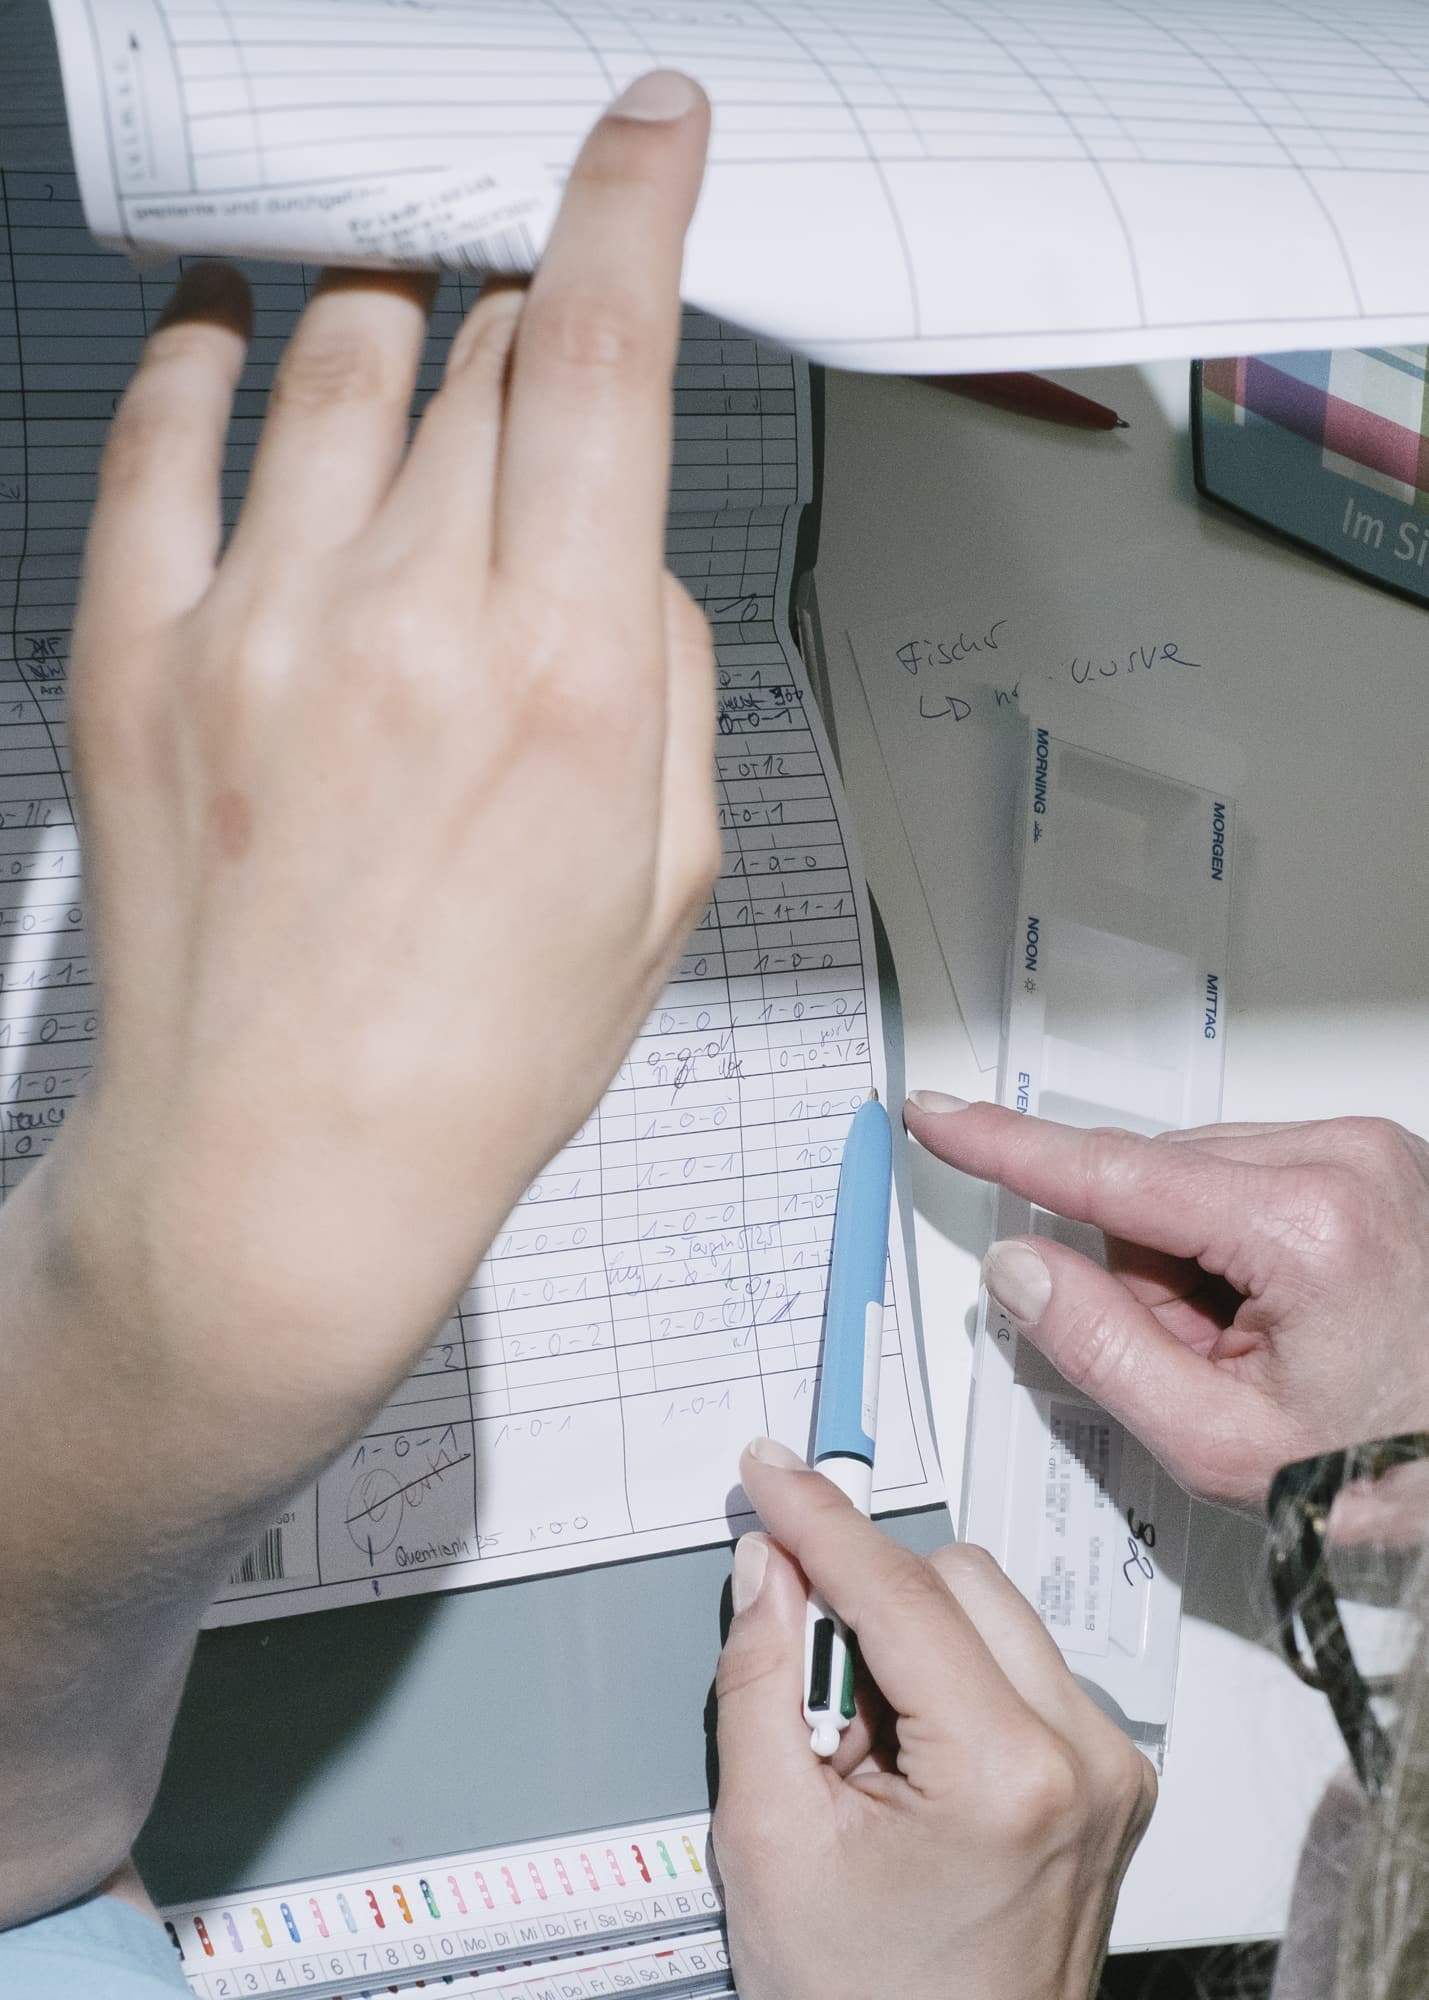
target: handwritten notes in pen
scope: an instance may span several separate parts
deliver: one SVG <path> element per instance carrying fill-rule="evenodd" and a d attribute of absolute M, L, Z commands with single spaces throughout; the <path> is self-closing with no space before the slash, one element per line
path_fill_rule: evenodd
<path fill-rule="evenodd" d="M 1078 700 L 1147 703 L 1167 729 L 1209 726 L 1217 662 L 1204 619 L 1187 595 L 1174 554 L 1140 556 L 1009 601 L 983 602 L 975 587 L 945 610 L 900 616 L 848 633 L 897 807 L 978 1066 L 990 1071 L 998 1062 L 1007 935 L 1014 895 L 1014 822 L 1024 701 L 1038 681 L 1072 691 Z"/>

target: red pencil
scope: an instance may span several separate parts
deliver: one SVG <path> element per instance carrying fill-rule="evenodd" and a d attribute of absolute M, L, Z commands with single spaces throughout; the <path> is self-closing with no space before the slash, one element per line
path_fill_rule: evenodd
<path fill-rule="evenodd" d="M 1080 394 L 1032 373 L 1010 373 L 986 374 L 918 375 L 910 379 L 1014 413 L 1080 429 L 1107 430 L 1130 427 L 1116 412 Z"/>

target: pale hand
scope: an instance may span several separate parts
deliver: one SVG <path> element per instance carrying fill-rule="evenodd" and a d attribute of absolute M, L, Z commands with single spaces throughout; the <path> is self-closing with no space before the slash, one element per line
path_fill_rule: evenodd
<path fill-rule="evenodd" d="M 923 1560 L 893 1543 L 783 1446 L 762 1439 L 741 1461 L 743 1485 L 773 1539 L 746 1535 L 736 1553 L 733 1621 L 718 1673 L 719 1791 L 713 1838 L 724 1885 L 733 1970 L 743 2000 L 866 2000 L 883 1993 L 905 2000 L 1087 2000 L 1098 1979 L 1120 1882 L 1155 1804 L 1155 1777 L 1148 1762 L 1078 1688 L 1037 1616 L 982 1550 L 959 1546 Z M 865 1668 L 876 1689 L 827 1765 L 812 1753 L 801 1707 L 806 1576 L 856 1631 Z"/>
<path fill-rule="evenodd" d="M 701 179 L 709 111 L 695 86 L 667 74 L 597 126 L 572 172 L 549 248 L 530 288 L 492 284 L 454 341 L 442 385 L 408 446 L 408 416 L 433 288 L 427 279 L 351 274 L 326 277 L 283 355 L 239 525 L 220 555 L 219 471 L 249 310 L 242 280 L 216 266 L 191 273 L 145 352 L 104 456 L 71 668 L 76 746 L 104 1002 L 97 1082 L 29 1198 L 48 1202 L 57 1255 L 79 1301 L 101 1299 L 113 1341 L 150 1409 L 203 1442 L 205 1481 L 221 1500 L 291 1483 L 343 1443 L 413 1364 L 529 1180 L 581 1124 L 612 1077 L 706 900 L 719 858 L 713 787 L 714 690 L 707 625 L 662 563 L 682 245 Z"/>
<path fill-rule="evenodd" d="M 1260 1505 L 1282 1463 L 1429 1424 L 1429 1146 L 1394 1123 L 1366 1117 L 1280 1125 L 1220 1125 L 1152 1139 L 1118 1131 L 1069 1128 L 988 1104 L 941 1110 L 955 1101 L 920 1093 L 905 1106 L 906 1127 L 924 1147 L 965 1172 L 1000 1183 L 1047 1209 L 1107 1232 L 1109 1269 L 1041 1236 L 994 1245 L 984 1267 L 989 1291 L 1066 1378 L 1134 1431 L 1189 1490 L 1221 1501 Z"/>

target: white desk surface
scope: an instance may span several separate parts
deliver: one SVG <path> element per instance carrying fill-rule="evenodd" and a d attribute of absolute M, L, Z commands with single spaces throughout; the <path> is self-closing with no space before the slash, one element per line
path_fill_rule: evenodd
<path fill-rule="evenodd" d="M 1173 547 L 1236 671 L 1217 688 L 1216 731 L 1242 745 L 1249 770 L 1238 822 L 1224 1116 L 1269 1120 L 1373 1112 L 1429 1132 L 1429 990 L 1425 767 L 1429 746 L 1429 615 L 1280 545 L 1198 500 L 1191 476 L 1185 367 L 1091 371 L 1063 378 L 1125 414 L 1132 428 L 1112 436 L 1068 432 L 894 380 L 831 374 L 818 595 L 840 753 L 871 882 L 890 936 L 901 992 L 909 1085 L 991 1096 L 995 1076 L 976 1070 L 922 899 L 844 630 L 908 613 L 951 609 L 965 592 L 979 603 L 1152 546 Z M 1258 1523 L 1199 1508 L 1193 1526 L 1175 1722 L 1160 1804 L 1123 1896 L 1113 1943 L 1123 1948 L 1271 1935 L 1282 1930 L 1298 1849 L 1323 1781 L 1342 1756 L 1327 1704 L 1295 1680 L 1266 1641 L 1271 1622 Z M 945 1408 L 965 1399 L 978 1260 L 991 1232 L 991 1196 L 921 1154 L 912 1168 L 924 1331 Z M 959 1490 L 962 1438 L 945 1453 L 949 1493 Z"/>

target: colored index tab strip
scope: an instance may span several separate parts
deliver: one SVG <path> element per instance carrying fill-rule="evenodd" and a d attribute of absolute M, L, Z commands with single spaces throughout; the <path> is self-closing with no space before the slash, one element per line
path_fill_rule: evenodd
<path fill-rule="evenodd" d="M 413 1996 L 438 1992 L 442 1997 L 479 1994 L 486 2000 L 606 2000 L 606 1996 L 656 1989 L 679 2000 L 709 2000 L 734 1993 L 727 1945 L 721 1930 L 712 1929 L 630 1950 L 601 1946 L 565 1958 L 472 1972 L 383 1979 L 378 1990 L 348 1986 L 341 2000 L 355 2000 L 377 1990 L 383 1995 Z M 314 1960 L 298 1960 L 290 1967 L 246 1967 L 228 1972 L 190 1975 L 189 1983 L 196 2000 L 236 2000 L 247 1994 L 281 1994 L 297 1988 L 321 1996 L 327 1989 L 313 1977 L 361 1954 L 325 1952 Z"/>
<path fill-rule="evenodd" d="M 206 2000 L 299 1989 L 331 1999 L 377 1984 L 479 1973 L 486 1993 L 492 1969 L 543 1961 L 558 1965 L 621 1953 L 659 1938 L 674 1952 L 688 1951 L 693 1934 L 715 1934 L 723 1907 L 708 1852 L 708 1817 L 696 1814 L 548 1841 L 435 1857 L 399 1869 L 361 1872 L 284 1885 L 216 1903 L 178 1906 L 163 1913 L 194 1992 Z M 667 1953 L 646 1955 L 661 1984 L 675 1985 L 675 1960 Z M 701 1963 L 690 1975 L 714 1976 L 721 1968 Z"/>

